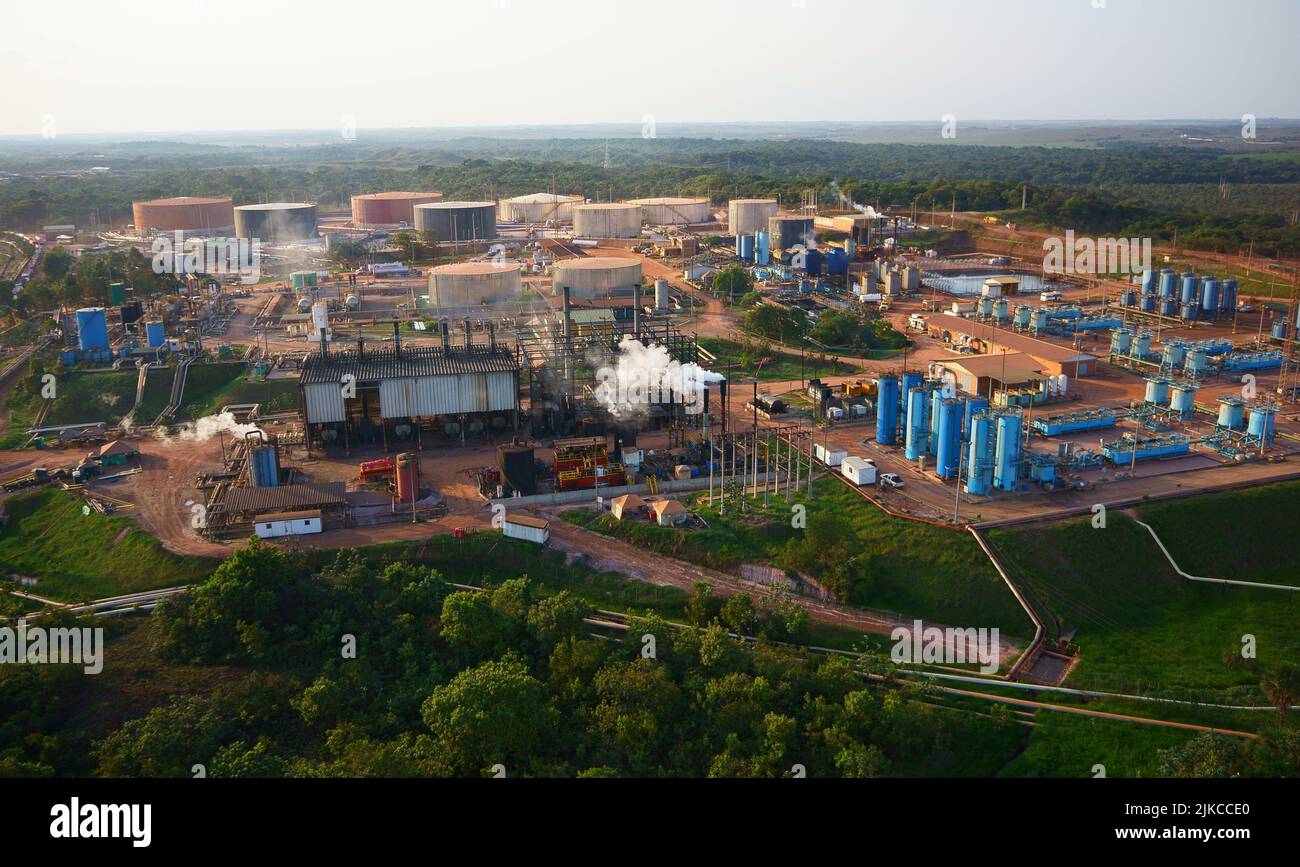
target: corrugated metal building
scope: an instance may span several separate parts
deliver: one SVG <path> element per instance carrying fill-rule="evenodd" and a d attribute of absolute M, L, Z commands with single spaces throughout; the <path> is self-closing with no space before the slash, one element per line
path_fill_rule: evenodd
<path fill-rule="evenodd" d="M 452 419 L 457 432 L 464 433 L 461 423 L 473 415 L 481 426 L 489 416 L 507 417 L 512 428 L 517 429 L 519 362 L 513 350 L 497 344 L 452 346 L 444 334 L 444 346 L 399 347 L 311 353 L 304 363 L 300 385 L 309 444 L 318 437 L 323 442 L 337 442 L 349 448 L 353 442 L 374 442 L 408 438 L 420 439 L 422 430 L 433 430 L 439 419 Z"/>

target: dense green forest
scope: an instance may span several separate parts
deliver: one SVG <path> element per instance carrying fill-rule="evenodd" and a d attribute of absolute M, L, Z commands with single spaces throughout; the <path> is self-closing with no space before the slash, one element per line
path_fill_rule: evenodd
<path fill-rule="evenodd" d="M 781 777 L 804 771 L 810 776 L 989 776 L 1023 750 L 1028 734 L 1003 710 L 977 714 L 937 705 L 923 686 L 877 687 L 864 682 L 862 663 L 764 644 L 748 645 L 727 636 L 728 628 L 769 629 L 789 612 L 757 608 L 748 597 L 696 597 L 686 612 L 698 629 L 670 629 L 658 615 L 634 616 L 623 640 L 591 636 L 588 605 L 566 591 L 546 595 L 524 576 L 478 592 L 451 588 L 436 570 L 410 562 L 373 563 L 351 552 L 315 569 L 301 556 L 253 543 L 222 564 L 208 581 L 158 608 L 148 620 L 108 623 L 105 677 L 116 677 L 116 686 L 89 686 L 77 666 L 0 666 L 0 776 L 193 776 L 197 764 L 213 777 L 464 776 L 640 777 L 675 776 Z M 1160 772 L 1172 775 L 1285 774 L 1296 753 L 1293 734 L 1281 732 L 1250 745 L 1186 742 L 1160 755 Z M 128 709 L 154 677 L 145 711 Z M 42 626 L 69 620 L 68 615 L 53 614 Z M 77 692 L 102 689 L 93 703 Z M 87 743 L 86 729 L 107 732 Z"/>

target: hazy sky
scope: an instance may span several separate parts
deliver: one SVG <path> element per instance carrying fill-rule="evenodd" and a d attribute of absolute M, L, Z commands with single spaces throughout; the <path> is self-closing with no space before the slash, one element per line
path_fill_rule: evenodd
<path fill-rule="evenodd" d="M 794 120 L 869 121 L 959 119 L 1103 119 L 1300 117 L 1300 0 L 672 0 L 416 0 L 408 1 L 168 0 L 23 0 L 3 4 L 4 46 L 0 51 L 0 134 L 38 134 L 49 121 L 59 133 L 335 128 L 351 117 L 360 128 L 478 125 L 666 122 Z"/>

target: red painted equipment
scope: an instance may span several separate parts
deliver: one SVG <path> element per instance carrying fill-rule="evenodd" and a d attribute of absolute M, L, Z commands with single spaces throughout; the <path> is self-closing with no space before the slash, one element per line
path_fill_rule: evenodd
<path fill-rule="evenodd" d="M 360 465 L 361 479 L 364 480 L 389 476 L 394 473 L 394 460 L 392 457 L 373 461 L 365 462 Z"/>

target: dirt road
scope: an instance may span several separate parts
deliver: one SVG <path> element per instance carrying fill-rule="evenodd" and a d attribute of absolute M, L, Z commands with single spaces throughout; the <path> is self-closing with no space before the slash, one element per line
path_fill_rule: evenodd
<path fill-rule="evenodd" d="M 551 546 L 573 557 L 580 557 L 589 565 L 599 570 L 616 572 L 633 579 L 660 586 L 672 586 L 692 593 L 697 583 L 705 582 L 724 597 L 744 592 L 756 597 L 777 599 L 785 595 L 779 590 L 743 580 L 735 576 L 652 552 L 645 551 L 611 538 L 575 526 L 558 517 L 559 512 L 569 507 L 535 510 L 537 514 L 551 521 Z M 913 627 L 912 621 L 898 619 L 881 614 L 818 601 L 804 597 L 791 597 L 817 621 L 866 633 L 889 636 L 897 627 Z M 1015 659 L 1024 646 L 1003 638 L 1001 644 L 1002 659 Z M 926 626 L 941 626 L 932 622 Z"/>

